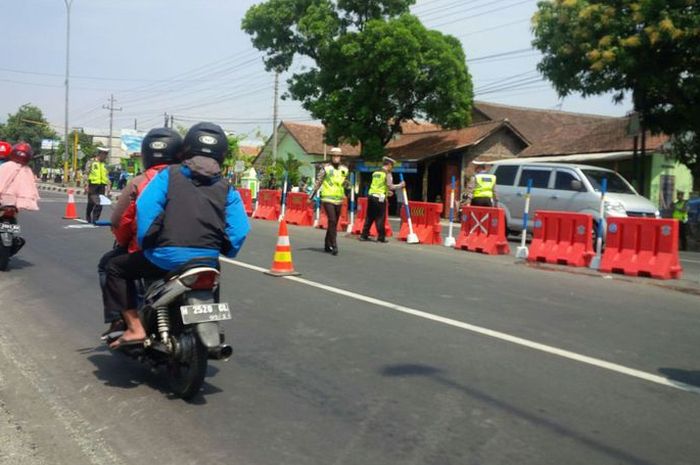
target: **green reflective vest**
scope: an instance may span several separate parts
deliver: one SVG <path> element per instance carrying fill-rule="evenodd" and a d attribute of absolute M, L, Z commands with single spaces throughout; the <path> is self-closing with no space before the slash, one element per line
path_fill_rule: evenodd
<path fill-rule="evenodd" d="M 342 165 L 341 165 L 336 170 L 332 165 L 328 165 L 324 168 L 325 172 L 325 176 L 321 188 L 320 194 L 322 202 L 328 202 L 336 204 L 342 204 L 345 196 L 344 193 L 344 184 L 348 174 L 348 168 Z"/>
<path fill-rule="evenodd" d="M 95 159 L 90 166 L 90 171 L 88 177 L 88 182 L 91 184 L 101 185 L 105 185 L 109 184 L 109 180 L 107 171 L 106 164 Z"/>
<path fill-rule="evenodd" d="M 475 185 L 473 193 L 473 198 L 494 198 L 494 188 L 496 184 L 496 176 L 491 174 L 476 174 L 475 177 Z"/>
<path fill-rule="evenodd" d="M 685 224 L 688 220 L 688 213 L 686 210 L 687 205 L 687 201 L 683 200 L 675 203 L 674 206 L 673 218 Z"/>
<path fill-rule="evenodd" d="M 383 170 L 377 170 L 372 175 L 372 180 L 371 185 L 369 191 L 369 195 L 374 195 L 385 196 L 388 194 L 387 181 L 387 172 Z"/>

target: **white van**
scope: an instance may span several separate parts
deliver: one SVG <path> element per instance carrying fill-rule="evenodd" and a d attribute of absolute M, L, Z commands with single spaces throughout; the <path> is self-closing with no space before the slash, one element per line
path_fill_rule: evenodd
<path fill-rule="evenodd" d="M 495 163 L 491 171 L 497 178 L 497 185 L 496 189 L 499 206 L 505 209 L 508 229 L 512 231 L 521 231 L 528 180 L 532 180 L 530 211 L 528 229 L 532 229 L 534 221 L 534 213 L 539 210 L 575 212 L 591 214 L 596 222 L 599 218 L 600 200 L 600 190 L 603 179 L 607 179 L 607 188 L 605 208 L 605 216 L 618 217 L 624 216 L 658 218 L 660 212 L 652 202 L 638 194 L 626 180 L 612 170 L 586 165 L 508 160 Z"/>

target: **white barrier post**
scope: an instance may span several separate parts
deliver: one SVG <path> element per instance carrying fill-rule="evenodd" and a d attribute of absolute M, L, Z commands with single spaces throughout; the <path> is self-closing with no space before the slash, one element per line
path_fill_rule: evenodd
<path fill-rule="evenodd" d="M 407 192 L 404 184 L 403 191 L 403 200 L 405 208 L 408 223 L 409 227 L 409 232 L 406 243 L 411 244 L 417 244 L 420 242 L 418 236 L 414 232 L 410 212 L 409 201 L 408 203 Z M 400 178 L 401 182 L 404 182 L 403 173 L 400 173 Z"/>
<path fill-rule="evenodd" d="M 455 247 L 456 241 L 453 235 L 454 213 L 455 199 L 455 195 L 456 183 L 455 176 L 452 176 L 451 183 L 450 201 L 449 224 L 449 231 L 447 236 L 444 241 L 444 247 Z"/>
<path fill-rule="evenodd" d="M 285 174 L 285 179 L 284 179 L 282 195 L 281 200 L 282 203 L 281 208 L 281 212 L 278 221 L 280 222 L 284 219 L 286 212 L 286 197 L 288 182 L 288 176 L 286 172 Z"/>
<path fill-rule="evenodd" d="M 605 220 L 604 221 L 605 213 L 605 196 L 607 189 L 607 178 L 603 178 L 601 184 L 601 195 L 599 215 L 596 243 L 596 254 L 591 261 L 590 268 L 596 270 L 600 269 L 602 258 L 602 245 L 603 235 L 605 230 L 604 226 Z"/>
<path fill-rule="evenodd" d="M 349 223 L 346 229 L 346 233 L 352 233 L 352 230 L 354 222 L 355 187 L 355 174 L 354 171 L 351 175 L 351 190 L 350 194 L 349 215 Z"/>
<path fill-rule="evenodd" d="M 531 195 L 532 183 L 532 179 L 528 179 L 523 218 L 523 226 L 521 234 L 521 245 L 517 248 L 516 253 L 516 258 L 521 259 L 527 259 L 529 254 L 529 250 L 526 245 L 527 228 L 529 217 L 529 211 Z"/>

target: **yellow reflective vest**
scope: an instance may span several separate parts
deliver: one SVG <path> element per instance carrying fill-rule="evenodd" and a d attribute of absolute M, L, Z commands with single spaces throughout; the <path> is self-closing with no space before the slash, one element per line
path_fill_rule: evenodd
<path fill-rule="evenodd" d="M 102 185 L 108 185 L 109 181 L 106 164 L 98 160 L 94 160 L 90 166 L 90 171 L 88 175 L 88 180 L 89 184 Z"/>
<path fill-rule="evenodd" d="M 342 204 L 345 196 L 344 184 L 348 174 L 348 168 L 342 165 L 340 165 L 337 169 L 330 165 L 324 166 L 325 176 L 321 188 L 320 194 L 322 202 L 327 202 L 335 204 Z"/>
<path fill-rule="evenodd" d="M 385 196 L 388 194 L 387 181 L 387 172 L 383 170 L 377 170 L 372 175 L 372 180 L 371 185 L 369 191 L 369 195 Z"/>
<path fill-rule="evenodd" d="M 675 203 L 674 206 L 673 218 L 677 220 L 682 223 L 686 223 L 688 220 L 688 212 L 686 211 L 687 205 L 687 201 L 683 200 Z"/>
<path fill-rule="evenodd" d="M 475 177 L 475 185 L 473 193 L 473 198 L 494 198 L 494 188 L 496 184 L 496 176 L 491 174 L 476 174 Z"/>

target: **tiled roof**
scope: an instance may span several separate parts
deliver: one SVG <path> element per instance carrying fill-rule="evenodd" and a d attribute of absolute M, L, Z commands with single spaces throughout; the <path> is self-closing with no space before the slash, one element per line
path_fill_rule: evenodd
<path fill-rule="evenodd" d="M 322 155 L 324 148 L 323 139 L 324 127 L 319 124 L 312 124 L 283 121 L 282 125 L 287 131 L 302 147 L 308 154 Z M 402 124 L 403 133 L 400 138 L 405 137 L 409 135 L 429 132 L 440 131 L 441 127 L 432 123 L 408 121 Z M 359 157 L 361 152 L 359 145 L 340 144 L 340 147 L 344 155 L 350 157 Z M 329 151 L 331 147 L 327 145 L 326 150 Z M 389 146 L 394 143 L 392 141 Z"/>
<path fill-rule="evenodd" d="M 481 102 L 475 102 L 474 106 L 475 110 L 490 119 L 496 120 L 507 119 L 530 140 L 531 145 L 518 155 L 522 157 L 584 153 L 594 153 L 633 150 L 633 138 L 627 135 L 627 128 L 630 118 L 575 113 L 551 110 L 533 109 Z M 667 135 L 647 136 L 647 148 L 651 150 L 657 148 L 667 140 Z"/>
<path fill-rule="evenodd" d="M 403 135 L 398 139 L 391 142 L 387 147 L 388 155 L 396 159 L 409 160 L 418 160 L 461 149 L 474 145 L 501 129 L 505 129 L 513 133 L 522 140 L 524 147 L 528 142 L 506 121 L 487 121 L 489 122 L 478 123 L 462 129 L 438 131 Z"/>
<path fill-rule="evenodd" d="M 243 146 L 239 146 L 239 150 L 242 155 L 249 157 L 253 156 L 257 156 L 260 151 L 263 148 L 259 146 L 249 146 L 241 145 Z"/>

